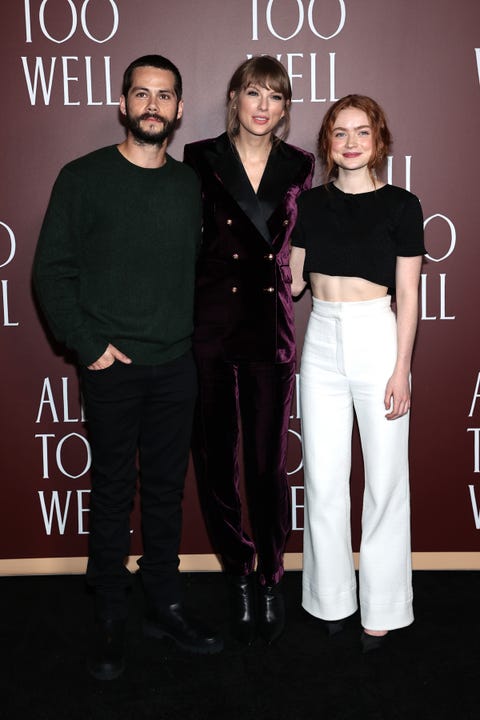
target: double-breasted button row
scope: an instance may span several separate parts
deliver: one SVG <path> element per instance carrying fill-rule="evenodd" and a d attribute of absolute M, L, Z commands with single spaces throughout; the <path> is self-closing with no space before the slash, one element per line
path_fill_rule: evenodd
<path fill-rule="evenodd" d="M 275 292 L 275 288 L 271 286 L 269 287 L 263 288 L 263 292 L 268 293 L 270 294 Z M 236 286 L 232 286 L 231 291 L 232 294 L 236 294 L 238 292 L 239 288 Z"/>
<path fill-rule="evenodd" d="M 275 256 L 273 253 L 269 253 L 269 254 L 263 256 L 265 260 L 271 261 L 275 260 Z M 231 256 L 233 260 L 238 260 L 240 256 L 239 257 L 239 253 L 235 252 Z"/>
<path fill-rule="evenodd" d="M 233 220 L 230 218 L 229 217 L 226 221 L 227 226 L 231 226 L 233 224 Z M 289 223 L 289 221 L 288 219 L 284 219 L 282 224 L 286 227 Z"/>
<path fill-rule="evenodd" d="M 270 293 L 275 292 L 275 288 L 271 286 L 267 288 L 263 288 L 263 292 L 267 292 Z M 231 292 L 235 295 L 238 291 L 238 287 L 235 285 L 233 285 L 232 289 L 231 287 Z"/>

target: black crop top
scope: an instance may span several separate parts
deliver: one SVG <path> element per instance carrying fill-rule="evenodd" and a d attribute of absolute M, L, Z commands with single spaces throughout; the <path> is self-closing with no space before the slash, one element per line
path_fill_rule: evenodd
<path fill-rule="evenodd" d="M 395 287 L 396 256 L 416 256 L 425 254 L 423 234 L 423 219 L 421 207 L 417 197 L 404 189 L 388 184 L 375 191 L 357 194 L 347 194 L 336 188 L 333 182 L 304 192 L 298 199 L 298 217 L 292 236 L 292 245 L 306 249 L 303 277 L 308 282 L 310 272 L 336 276 L 360 277 L 380 285 L 387 286 L 391 292 Z"/>

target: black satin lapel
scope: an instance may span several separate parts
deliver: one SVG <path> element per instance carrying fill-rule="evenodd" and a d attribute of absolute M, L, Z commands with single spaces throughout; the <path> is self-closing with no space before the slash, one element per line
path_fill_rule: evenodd
<path fill-rule="evenodd" d="M 229 144 L 226 146 L 222 143 L 220 146 L 224 151 L 217 154 L 209 153 L 209 160 L 214 170 L 226 189 L 264 238 L 270 243 L 271 239 L 269 229 L 258 198 L 254 191 L 242 166 Z"/>
<path fill-rule="evenodd" d="M 282 143 L 277 147 L 272 148 L 258 191 L 258 198 L 262 206 L 263 213 L 265 218 L 269 219 L 276 209 L 284 200 L 285 194 L 291 185 L 302 165 L 303 158 L 297 153 L 292 153 L 288 147 Z"/>

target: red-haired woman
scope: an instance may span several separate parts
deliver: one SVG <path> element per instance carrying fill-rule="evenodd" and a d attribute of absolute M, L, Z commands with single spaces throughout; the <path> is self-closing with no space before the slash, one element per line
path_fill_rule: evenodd
<path fill-rule="evenodd" d="M 357 591 L 350 536 L 350 501 L 351 437 L 354 414 L 359 426 L 365 471 L 359 585 L 363 651 L 380 648 L 389 630 L 405 626 L 413 622 L 409 508 L 408 441 L 410 399 L 410 366 L 417 324 L 419 275 L 424 252 L 422 211 L 418 199 L 408 191 L 379 181 L 376 172 L 385 159 L 392 141 L 383 110 L 371 98 L 352 94 L 336 102 L 327 112 L 319 132 L 318 148 L 329 182 L 302 195 L 298 201 L 298 220 L 292 239 L 293 294 L 299 294 L 309 281 L 314 299 L 302 353 L 300 378 L 306 497 L 303 585 L 303 607 L 313 615 L 323 619 L 331 635 L 343 628 L 343 620 L 357 610 Z M 396 317 L 391 308 L 391 295 L 396 297 Z"/>

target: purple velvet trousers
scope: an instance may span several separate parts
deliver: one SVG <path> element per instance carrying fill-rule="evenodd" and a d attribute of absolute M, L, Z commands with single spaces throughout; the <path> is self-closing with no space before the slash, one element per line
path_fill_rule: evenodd
<path fill-rule="evenodd" d="M 280 364 L 266 362 L 226 362 L 223 358 L 207 357 L 195 351 L 199 378 L 199 390 L 194 427 L 192 448 L 200 499 L 208 532 L 215 552 L 219 554 L 226 572 L 237 575 L 245 575 L 254 571 L 256 561 L 260 582 L 269 585 L 277 583 L 283 575 L 283 554 L 291 526 L 290 497 L 286 469 L 288 426 L 295 375 L 295 362 Z M 247 530 L 241 501 L 240 436 L 242 436 L 245 491 L 251 533 Z"/>

